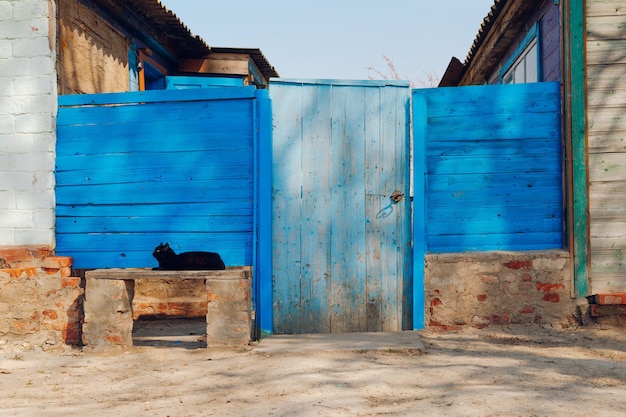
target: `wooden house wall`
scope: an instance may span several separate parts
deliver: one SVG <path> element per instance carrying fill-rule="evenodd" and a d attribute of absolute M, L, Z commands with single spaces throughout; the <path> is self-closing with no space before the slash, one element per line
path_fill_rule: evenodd
<path fill-rule="evenodd" d="M 87 7 L 78 0 L 58 0 L 58 33 L 57 62 L 59 94 L 87 94 L 128 91 L 129 85 L 129 77 L 128 56 L 129 44 L 124 35 L 96 14 L 94 10 Z"/>
<path fill-rule="evenodd" d="M 546 4 L 545 14 L 543 14 L 540 23 L 541 63 L 542 61 L 542 77 L 541 81 L 547 82 L 558 81 L 561 79 L 561 49 L 560 45 L 561 35 L 560 16 L 559 5 L 548 1 Z"/>
<path fill-rule="evenodd" d="M 587 44 L 588 144 L 590 239 L 591 263 L 590 277 L 592 293 L 626 292 L 626 207 L 626 85 L 625 80 L 626 66 L 626 4 L 620 0 L 587 0 Z"/>
<path fill-rule="evenodd" d="M 544 2 L 543 6 L 535 13 L 531 17 L 525 26 L 529 28 L 538 21 L 539 27 L 540 58 L 542 67 L 542 77 L 540 81 L 549 82 L 560 80 L 561 69 L 560 65 L 561 57 L 560 41 L 561 35 L 559 6 L 551 2 Z M 501 61 L 501 65 L 508 61 L 526 36 L 527 32 L 525 31 L 520 33 L 518 37 Z M 492 82 L 497 83 L 500 81 L 499 77 L 494 77 Z M 501 66 L 498 66 L 497 72 L 501 71 Z"/>

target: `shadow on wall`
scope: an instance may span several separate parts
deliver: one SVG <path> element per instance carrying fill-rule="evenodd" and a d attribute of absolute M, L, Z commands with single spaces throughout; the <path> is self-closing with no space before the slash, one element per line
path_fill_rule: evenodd
<path fill-rule="evenodd" d="M 57 49 L 59 94 L 84 94 L 129 91 L 129 70 L 128 65 L 129 41 L 118 30 L 114 30 L 109 24 L 80 2 L 76 0 L 59 0 L 57 13 L 58 17 L 58 40 Z"/>

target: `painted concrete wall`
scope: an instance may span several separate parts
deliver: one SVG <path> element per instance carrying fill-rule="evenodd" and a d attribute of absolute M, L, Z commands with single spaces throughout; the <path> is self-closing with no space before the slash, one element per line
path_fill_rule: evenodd
<path fill-rule="evenodd" d="M 57 100 L 54 35 L 56 30 L 54 1 L 36 0 L 0 1 L 0 246 L 39 245 L 54 246 L 54 172 L 55 124 Z"/>

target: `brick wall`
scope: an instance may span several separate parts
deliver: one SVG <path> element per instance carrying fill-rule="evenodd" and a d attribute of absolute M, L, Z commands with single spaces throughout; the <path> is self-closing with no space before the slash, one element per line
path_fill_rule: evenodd
<path fill-rule="evenodd" d="M 54 242 L 54 167 L 56 96 L 55 46 L 55 8 L 53 0 L 24 0 L 6 1 L 0 0 L 0 245 L 39 245 L 52 246 Z"/>
<path fill-rule="evenodd" d="M 530 324 L 562 328 L 575 323 L 576 303 L 571 297 L 571 278 L 569 253 L 562 251 L 538 251 L 536 252 L 509 252 L 448 254 L 426 256 L 425 283 L 426 325 L 451 329 L 463 326 L 485 327 L 494 324 Z"/>
<path fill-rule="evenodd" d="M 72 258 L 53 256 L 51 251 L 45 247 L 30 246 L 26 247 L 0 247 L 0 337 L 4 340 L 29 340 L 43 346 L 77 345 L 81 343 L 82 301 L 84 292 L 80 277 L 71 277 Z"/>

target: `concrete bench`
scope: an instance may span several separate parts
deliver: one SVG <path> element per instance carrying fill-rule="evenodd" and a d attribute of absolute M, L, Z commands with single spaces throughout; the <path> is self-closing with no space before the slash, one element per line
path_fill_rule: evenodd
<path fill-rule="evenodd" d="M 82 328 L 82 339 L 84 347 L 91 350 L 105 350 L 133 346 L 132 336 L 133 324 L 132 302 L 134 295 L 134 284 L 136 279 L 173 281 L 180 280 L 204 280 L 206 291 L 207 313 L 206 317 L 207 329 L 207 347 L 230 346 L 239 346 L 248 344 L 250 340 L 252 322 L 251 317 L 251 267 L 235 267 L 217 271 L 166 271 L 147 269 L 100 269 L 85 272 L 84 320 Z"/>

